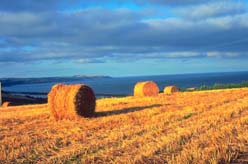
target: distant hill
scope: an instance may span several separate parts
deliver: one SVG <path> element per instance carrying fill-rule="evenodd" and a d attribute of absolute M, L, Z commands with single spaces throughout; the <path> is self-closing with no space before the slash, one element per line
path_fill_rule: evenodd
<path fill-rule="evenodd" d="M 41 83 L 58 82 L 67 82 L 75 80 L 79 80 L 94 79 L 111 78 L 110 76 L 96 76 L 78 75 L 74 75 L 76 76 L 66 77 L 50 77 L 32 78 L 0 78 L 0 82 L 5 86 L 11 86 L 21 84 L 34 84 Z"/>

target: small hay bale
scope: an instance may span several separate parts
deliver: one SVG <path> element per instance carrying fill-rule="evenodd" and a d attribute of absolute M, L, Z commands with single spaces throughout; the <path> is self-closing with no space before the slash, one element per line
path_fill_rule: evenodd
<path fill-rule="evenodd" d="M 186 88 L 186 91 L 195 91 L 197 89 L 195 88 Z"/>
<path fill-rule="evenodd" d="M 5 102 L 2 104 L 2 107 L 9 107 L 11 104 L 11 102 L 7 102 L 9 101 Z"/>
<path fill-rule="evenodd" d="M 177 92 L 179 92 L 179 89 L 175 86 L 166 86 L 164 89 L 164 93 L 167 94 L 171 94 Z"/>
<path fill-rule="evenodd" d="M 137 82 L 134 88 L 134 96 L 137 97 L 155 96 L 157 96 L 159 93 L 159 89 L 156 83 L 152 81 L 145 81 L 143 82 Z"/>
<path fill-rule="evenodd" d="M 94 115 L 96 103 L 96 99 L 93 90 L 89 87 L 85 85 L 81 84 L 67 85 L 61 84 L 57 84 L 52 87 L 52 88 L 48 95 L 48 106 L 51 112 L 51 113 L 56 120 L 67 119 L 73 119 L 78 118 L 78 116 L 88 117 L 92 117 Z"/>

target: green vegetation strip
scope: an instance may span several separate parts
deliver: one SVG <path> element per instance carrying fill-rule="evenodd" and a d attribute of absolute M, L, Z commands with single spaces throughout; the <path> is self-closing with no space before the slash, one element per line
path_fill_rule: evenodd
<path fill-rule="evenodd" d="M 211 90 L 224 89 L 239 88 L 243 88 L 248 87 L 248 81 L 244 81 L 242 82 L 237 84 L 233 83 L 223 84 L 217 83 L 211 86 L 203 85 L 198 88 L 194 88 L 196 89 L 193 91 L 198 91 Z M 179 90 L 183 92 L 186 91 L 188 90 L 186 88 L 182 88 Z"/>

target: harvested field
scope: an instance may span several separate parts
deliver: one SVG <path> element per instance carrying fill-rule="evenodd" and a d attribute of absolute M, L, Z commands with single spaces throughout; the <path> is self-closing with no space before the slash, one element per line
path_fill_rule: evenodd
<path fill-rule="evenodd" d="M 168 95 L 162 93 L 155 97 L 145 97 L 139 98 L 135 97 L 115 98 L 110 98 L 97 100 L 96 104 L 96 115 L 92 118 L 84 118 L 73 120 L 66 120 L 56 121 L 52 119 L 47 105 L 30 105 L 14 107 L 0 108 L 0 163 L 119 163 L 193 163 L 197 164 L 206 163 L 245 163 L 248 159 L 248 89 L 234 89 L 194 92 L 180 92 L 176 94 Z"/>

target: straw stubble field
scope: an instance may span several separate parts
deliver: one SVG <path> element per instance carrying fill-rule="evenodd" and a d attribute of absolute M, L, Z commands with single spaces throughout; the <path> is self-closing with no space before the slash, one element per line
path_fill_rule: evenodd
<path fill-rule="evenodd" d="M 236 163 L 247 162 L 248 142 L 248 89 L 231 89 L 227 90 L 194 92 L 176 93 L 171 95 L 161 94 L 155 97 L 141 97 L 110 98 L 97 100 L 96 115 L 92 118 L 84 118 L 73 120 L 66 120 L 56 121 L 51 118 L 47 105 L 36 105 L 2 108 L 0 108 L 0 163 L 198 163 Z"/>

